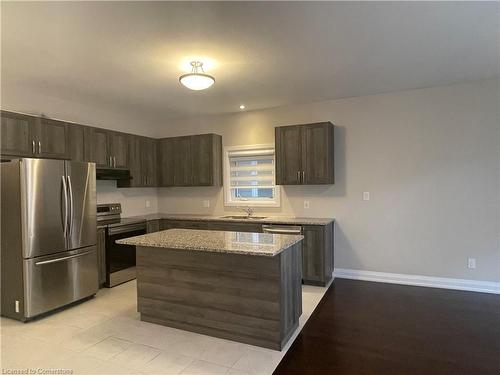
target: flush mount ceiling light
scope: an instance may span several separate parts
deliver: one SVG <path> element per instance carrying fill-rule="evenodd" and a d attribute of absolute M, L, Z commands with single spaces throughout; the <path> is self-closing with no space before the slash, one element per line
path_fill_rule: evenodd
<path fill-rule="evenodd" d="M 242 104 L 239 106 L 240 110 L 244 110 L 246 108 L 245 105 Z"/>
<path fill-rule="evenodd" d="M 203 63 L 199 61 L 192 61 L 191 63 L 192 69 L 191 73 L 185 74 L 180 76 L 179 80 L 181 84 L 190 89 L 198 91 L 206 89 L 212 86 L 215 82 L 215 78 L 205 73 L 203 69 Z"/>

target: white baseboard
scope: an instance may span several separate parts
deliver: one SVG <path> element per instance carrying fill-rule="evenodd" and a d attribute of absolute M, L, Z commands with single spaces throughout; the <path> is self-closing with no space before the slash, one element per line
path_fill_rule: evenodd
<path fill-rule="evenodd" d="M 500 294 L 500 282 L 479 281 L 475 280 L 433 277 L 418 275 L 401 274 L 369 271 L 349 269 L 335 268 L 333 277 L 377 282 L 381 282 L 408 285 L 429 287 L 451 289 L 489 293 Z"/>

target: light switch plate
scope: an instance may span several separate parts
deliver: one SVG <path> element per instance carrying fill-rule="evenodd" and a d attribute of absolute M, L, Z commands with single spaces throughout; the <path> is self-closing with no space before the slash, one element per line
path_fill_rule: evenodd
<path fill-rule="evenodd" d="M 210 207 L 210 200 L 203 200 L 202 205 L 203 207 L 208 208 Z"/>
<path fill-rule="evenodd" d="M 363 196 L 362 196 L 364 201 L 369 201 L 370 199 L 370 192 L 363 192 Z"/>
<path fill-rule="evenodd" d="M 309 209 L 310 207 L 310 202 L 308 200 L 304 200 L 304 209 Z"/>
<path fill-rule="evenodd" d="M 145 207 L 148 208 L 151 206 L 151 202 L 148 200 L 146 200 L 145 203 Z"/>
<path fill-rule="evenodd" d="M 468 258 L 468 265 L 467 265 L 469 269 L 475 269 L 476 267 L 476 259 L 474 258 Z"/>

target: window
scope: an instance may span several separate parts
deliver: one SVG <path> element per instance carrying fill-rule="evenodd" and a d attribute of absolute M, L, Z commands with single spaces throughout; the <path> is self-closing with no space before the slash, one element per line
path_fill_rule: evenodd
<path fill-rule="evenodd" d="M 279 187 L 275 185 L 275 168 L 274 145 L 256 145 L 254 146 L 249 146 L 229 147 L 225 149 L 224 177 L 225 206 L 267 206 L 278 207 L 280 204 Z"/>

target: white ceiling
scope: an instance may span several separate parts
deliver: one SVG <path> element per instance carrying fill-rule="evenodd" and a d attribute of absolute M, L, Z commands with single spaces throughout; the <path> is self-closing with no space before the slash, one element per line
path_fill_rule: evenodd
<path fill-rule="evenodd" d="M 249 110 L 292 104 L 356 96 L 490 78 L 500 75 L 499 57 L 500 3 L 426 2 L 387 3 L 325 2 L 237 2 L 231 3 L 103 2 L 75 3 L 67 2 L 39 3 L 2 2 L 2 90 L 7 93 L 12 88 L 41 92 L 52 97 L 69 98 L 86 103 L 104 103 L 164 117 L 181 117 L 196 113 L 225 113 L 238 111 L 242 102 Z M 202 93 L 190 91 L 179 84 L 178 77 L 184 72 L 180 66 L 192 56 L 206 57 L 213 63 L 208 72 L 216 77 L 216 85 Z"/>

